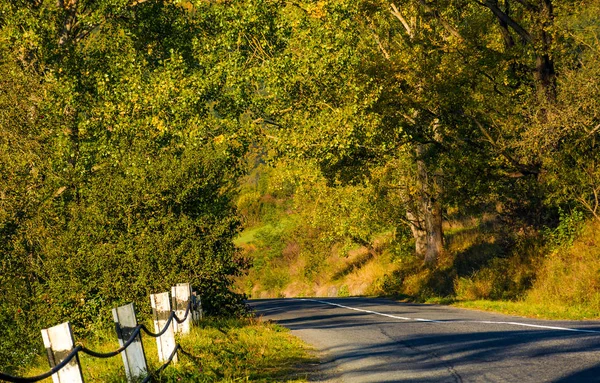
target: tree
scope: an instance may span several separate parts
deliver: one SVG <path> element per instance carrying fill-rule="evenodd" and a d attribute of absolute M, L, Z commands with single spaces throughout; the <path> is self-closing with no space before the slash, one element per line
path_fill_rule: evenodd
<path fill-rule="evenodd" d="M 205 308 L 216 314 L 234 314 L 243 307 L 241 296 L 230 291 L 231 280 L 248 266 L 231 241 L 239 229 L 239 220 L 232 202 L 243 156 L 251 142 L 245 114 L 255 88 L 252 71 L 262 61 L 255 56 L 253 36 L 269 33 L 269 7 L 239 7 L 227 4 L 205 2 L 191 3 L 106 1 L 96 2 L 78 1 L 3 2 L 0 25 L 2 68 L 0 103 L 10 108 L 2 109 L 0 176 L 0 217 L 3 296 L 11 294 L 10 302 L 21 301 L 22 316 L 1 312 L 19 322 L 29 318 L 28 328 L 37 329 L 70 319 L 77 332 L 91 331 L 109 320 L 108 309 L 126 301 L 135 301 L 141 309 L 147 306 L 148 294 L 166 289 L 175 282 L 189 281 L 200 290 Z M 20 297 L 11 286 L 27 285 L 29 289 Z"/>
<path fill-rule="evenodd" d="M 387 185 L 397 191 L 416 242 L 416 251 L 433 264 L 442 248 L 442 214 L 447 206 L 473 207 L 500 203 L 530 223 L 542 225 L 550 185 L 544 181 L 543 156 L 535 155 L 526 147 L 527 139 L 539 124 L 548 124 L 558 96 L 557 65 L 569 43 L 559 22 L 575 9 L 570 3 L 542 0 L 536 3 L 517 1 L 451 1 L 432 4 L 421 1 L 407 1 L 398 6 L 384 2 L 331 0 L 316 2 L 297 2 L 282 9 L 281 14 L 289 29 L 285 46 L 270 62 L 266 92 L 269 105 L 255 112 L 283 154 L 314 159 L 332 182 L 359 182 L 376 174 L 379 167 L 403 169 L 396 180 L 403 185 Z"/>
<path fill-rule="evenodd" d="M 447 53 L 458 44 L 441 36 L 427 17 L 418 23 L 427 23 L 427 29 L 414 30 L 409 27 L 410 35 L 405 37 L 403 29 L 398 29 L 392 14 L 378 3 L 333 1 L 301 4 L 285 8 L 287 17 L 294 20 L 286 50 L 278 56 L 268 89 L 272 103 L 267 113 L 286 133 L 278 137 L 278 144 L 282 151 L 294 151 L 297 155 L 315 159 L 332 182 L 358 182 L 371 176 L 376 168 L 391 162 L 403 162 L 403 168 L 412 169 L 401 178 L 405 185 L 393 185 L 403 200 L 406 219 L 415 237 L 417 251 L 429 263 L 434 263 L 442 247 L 442 204 L 445 197 L 443 183 L 450 160 L 455 136 L 474 127 L 459 128 L 473 83 L 471 75 L 462 69 L 462 57 L 456 52 Z M 268 132 L 278 130 L 266 124 Z"/>

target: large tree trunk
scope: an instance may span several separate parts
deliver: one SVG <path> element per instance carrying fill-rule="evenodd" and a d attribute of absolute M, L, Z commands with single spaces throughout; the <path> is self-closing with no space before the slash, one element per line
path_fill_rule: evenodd
<path fill-rule="evenodd" d="M 410 201 L 405 200 L 405 205 L 408 209 L 406 214 L 411 231 L 415 240 L 415 251 L 417 255 L 423 257 L 424 263 L 429 264 L 435 264 L 443 248 L 442 209 L 440 199 L 442 187 L 441 178 L 441 172 L 430 173 L 423 158 L 425 154 L 425 146 L 419 143 L 416 147 L 416 183 L 418 191 L 410 196 Z"/>
<path fill-rule="evenodd" d="M 407 208 L 406 216 L 414 239 L 415 239 L 415 252 L 417 256 L 425 258 L 427 251 L 428 239 L 427 232 L 425 228 L 425 222 L 421 219 L 421 215 L 410 208 Z"/>
<path fill-rule="evenodd" d="M 443 240 L 442 217 L 441 204 L 437 201 L 427 201 L 424 214 L 426 230 L 426 251 L 424 255 L 424 262 L 427 264 L 432 264 L 436 263 L 439 256 L 443 249 Z"/>
<path fill-rule="evenodd" d="M 434 264 L 437 260 L 439 255 L 443 249 L 443 236 L 442 223 L 441 204 L 438 202 L 433 202 L 425 200 L 421 200 L 419 206 L 421 210 L 417 213 L 408 209 L 406 215 L 415 243 L 415 252 L 417 256 L 422 257 L 425 264 Z"/>

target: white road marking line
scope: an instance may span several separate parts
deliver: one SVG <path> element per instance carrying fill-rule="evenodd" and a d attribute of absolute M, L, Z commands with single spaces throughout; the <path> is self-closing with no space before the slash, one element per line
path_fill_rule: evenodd
<path fill-rule="evenodd" d="M 437 320 L 418 318 L 414 318 L 404 317 L 367 310 L 347 306 L 335 303 L 319 300 L 304 298 L 302 298 L 297 300 L 310 301 L 360 312 L 407 321 L 414 321 L 436 323 L 468 323 L 491 324 L 501 324 L 542 329 L 587 333 L 600 333 L 598 330 L 588 330 L 554 326 L 550 326 L 531 324 L 517 322 L 499 321 L 479 321 L 475 320 L 471 321 L 463 320 Z"/>
<path fill-rule="evenodd" d="M 260 311 L 265 312 L 279 311 L 283 311 L 286 310 L 282 307 L 277 307 L 273 308 L 263 309 Z"/>

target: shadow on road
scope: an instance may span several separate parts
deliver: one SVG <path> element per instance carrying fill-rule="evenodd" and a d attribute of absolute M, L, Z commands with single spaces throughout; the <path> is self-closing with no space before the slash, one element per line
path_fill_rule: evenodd
<path fill-rule="evenodd" d="M 344 381 L 379 381 L 371 377 L 381 376 L 381 381 L 414 382 L 468 382 L 472 381 L 493 382 L 600 382 L 600 334 L 596 334 L 540 329 L 518 328 L 502 325 L 468 323 L 468 318 L 446 318 L 443 323 L 428 323 L 388 318 L 307 301 L 300 301 L 296 304 L 265 300 L 252 302 L 252 306 L 261 312 L 273 314 L 278 323 L 294 331 L 316 331 L 324 337 L 335 337 L 330 345 L 320 347 L 321 351 L 332 358 L 336 366 L 342 366 L 342 371 L 336 374 L 329 374 L 328 379 L 338 379 L 343 375 Z M 402 304 L 402 316 L 417 316 L 420 305 Z M 359 306 L 364 309 L 383 302 L 389 305 L 389 300 L 370 300 L 371 304 Z M 585 328 L 599 330 L 600 326 Z M 378 340 L 371 344 L 370 339 Z"/>

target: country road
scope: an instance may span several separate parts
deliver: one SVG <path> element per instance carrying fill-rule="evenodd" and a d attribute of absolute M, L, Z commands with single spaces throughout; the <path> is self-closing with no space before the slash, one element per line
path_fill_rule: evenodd
<path fill-rule="evenodd" d="M 600 321 L 544 321 L 442 306 L 399 303 L 384 299 L 356 298 L 316 298 L 312 299 L 286 299 L 252 300 L 248 302 L 265 320 L 273 320 L 291 329 L 292 333 L 315 347 L 323 357 L 321 377 L 315 379 L 336 382 L 512 382 L 520 383 L 536 382 L 600 382 Z"/>

